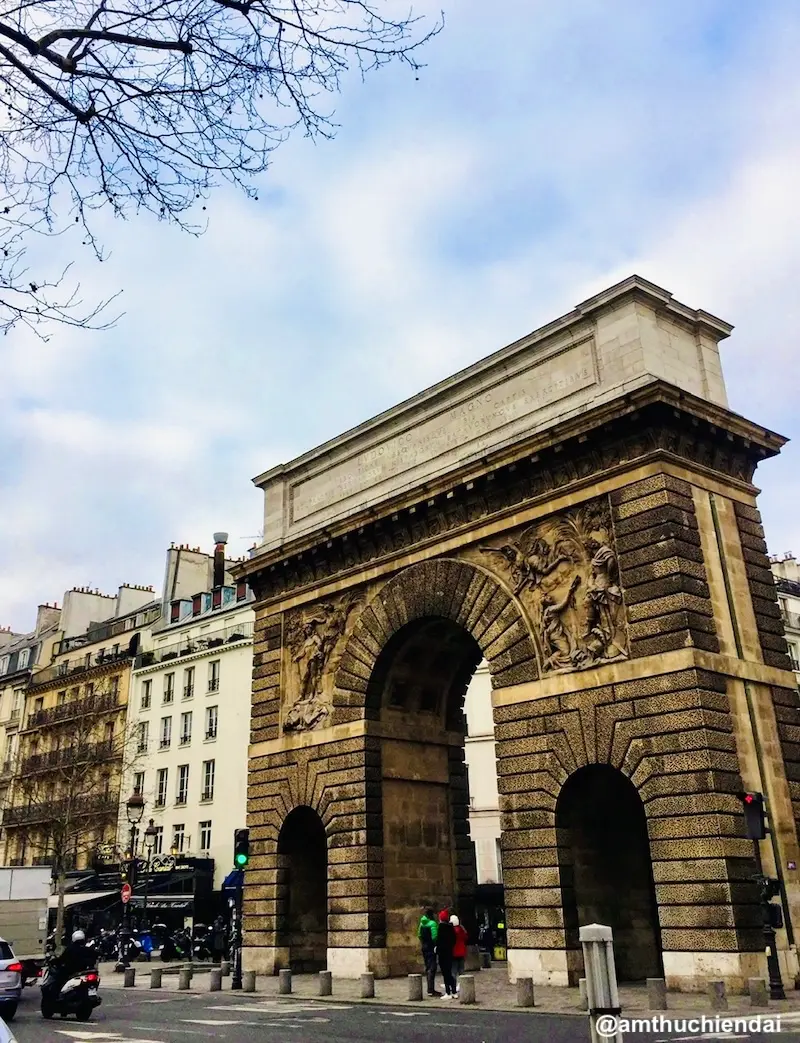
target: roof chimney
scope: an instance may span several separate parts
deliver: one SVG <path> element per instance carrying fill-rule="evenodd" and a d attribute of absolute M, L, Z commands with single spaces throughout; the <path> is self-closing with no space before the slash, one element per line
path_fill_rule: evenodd
<path fill-rule="evenodd" d="M 228 533 L 224 532 L 216 532 L 213 537 L 215 544 L 213 570 L 213 588 L 223 587 L 225 579 L 225 546 L 228 540 Z"/>

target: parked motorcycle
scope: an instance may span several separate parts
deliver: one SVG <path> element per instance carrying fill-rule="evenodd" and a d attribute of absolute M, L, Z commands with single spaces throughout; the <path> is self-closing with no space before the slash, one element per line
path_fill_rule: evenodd
<path fill-rule="evenodd" d="M 98 994 L 100 978 L 96 969 L 83 971 L 70 977 L 59 986 L 57 980 L 57 970 L 49 962 L 44 968 L 41 980 L 41 1011 L 43 1018 L 50 1020 L 57 1015 L 64 1017 L 74 1013 L 78 1021 L 89 1021 L 94 1010 L 102 1001 Z"/>
<path fill-rule="evenodd" d="M 183 931 L 178 931 L 167 937 L 165 940 L 161 950 L 160 957 L 163 962 L 168 962 L 171 960 L 190 960 L 192 957 L 192 941 L 187 932 Z"/>
<path fill-rule="evenodd" d="M 211 960 L 213 955 L 212 936 L 208 928 L 204 925 L 198 924 L 195 929 L 195 935 L 192 948 L 193 958 L 198 961 Z"/>

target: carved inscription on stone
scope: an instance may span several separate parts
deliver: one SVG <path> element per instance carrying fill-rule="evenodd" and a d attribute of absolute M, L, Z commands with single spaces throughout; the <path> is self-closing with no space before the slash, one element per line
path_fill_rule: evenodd
<path fill-rule="evenodd" d="M 599 500 L 539 522 L 525 530 L 514 540 L 480 548 L 508 577 L 515 594 L 521 598 L 533 620 L 543 673 L 583 669 L 628 657 L 628 647 L 622 593 L 608 505 L 605 500 Z"/>
<path fill-rule="evenodd" d="M 586 341 L 554 356 L 459 405 L 451 408 L 441 415 L 423 421 L 410 430 L 391 436 L 383 443 L 360 453 L 349 460 L 327 468 L 324 473 L 297 484 L 291 492 L 291 518 L 297 521 L 350 497 L 455 450 L 462 456 L 488 450 L 505 436 L 503 428 L 596 382 L 593 341 Z"/>
<path fill-rule="evenodd" d="M 283 720 L 283 732 L 311 730 L 325 725 L 330 715 L 331 696 L 326 681 L 335 670 L 335 664 L 342 651 L 343 639 L 351 613 L 358 599 L 351 595 L 336 600 L 318 604 L 311 612 L 293 614 L 287 621 L 287 643 L 289 658 L 288 682 L 285 698 L 286 708 Z"/>

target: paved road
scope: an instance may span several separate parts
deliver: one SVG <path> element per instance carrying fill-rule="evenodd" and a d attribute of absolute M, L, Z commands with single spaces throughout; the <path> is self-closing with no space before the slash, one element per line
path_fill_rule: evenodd
<path fill-rule="evenodd" d="M 467 1010 L 445 1000 L 423 1001 L 424 1009 L 417 1011 L 382 1004 L 368 1005 L 259 998 L 255 996 L 222 994 L 218 997 L 203 993 L 154 998 L 120 991 L 104 990 L 103 1004 L 88 1025 L 71 1019 L 44 1022 L 39 1014 L 37 990 L 27 990 L 13 1027 L 19 1043 L 170 1043 L 193 1043 L 194 1039 L 211 1038 L 231 1043 L 437 1043 L 590 1043 L 585 1016 Z M 761 1043 L 800 1043 L 800 1017 L 793 1015 L 791 1031 L 777 1035 L 744 1033 L 731 1034 L 639 1033 L 626 1035 L 626 1043 L 646 1043 L 724 1039 L 751 1040 Z"/>

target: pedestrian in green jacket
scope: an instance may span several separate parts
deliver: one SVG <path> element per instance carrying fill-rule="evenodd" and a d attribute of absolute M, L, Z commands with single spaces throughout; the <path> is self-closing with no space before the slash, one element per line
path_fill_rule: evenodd
<path fill-rule="evenodd" d="M 420 941 L 427 982 L 427 992 L 429 996 L 436 996 L 441 995 L 435 991 L 435 980 L 437 965 L 436 943 L 438 931 L 438 923 L 432 909 L 427 909 L 423 914 L 419 922 L 417 934 Z"/>

